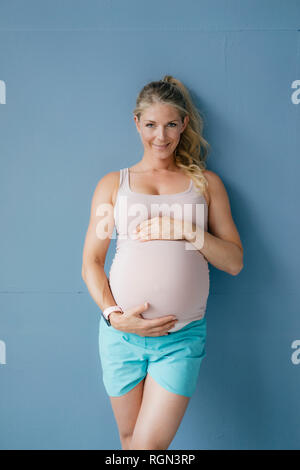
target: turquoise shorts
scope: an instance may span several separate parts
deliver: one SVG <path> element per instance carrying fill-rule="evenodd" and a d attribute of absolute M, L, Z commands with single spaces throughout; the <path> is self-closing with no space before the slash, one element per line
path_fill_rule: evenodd
<path fill-rule="evenodd" d="M 124 332 L 107 325 L 101 315 L 99 329 L 99 354 L 101 362 L 103 383 L 109 396 L 115 397 L 124 395 L 136 386 L 148 373 L 159 384 L 167 390 L 173 393 L 190 397 L 195 392 L 201 362 L 206 355 L 205 345 L 206 341 L 206 316 L 199 320 L 193 321 L 179 330 L 170 333 L 164 336 L 149 336 L 143 337 L 137 334 Z"/>

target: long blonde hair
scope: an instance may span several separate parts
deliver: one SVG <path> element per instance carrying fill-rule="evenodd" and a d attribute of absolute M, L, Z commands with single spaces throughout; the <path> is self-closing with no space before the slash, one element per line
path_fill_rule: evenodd
<path fill-rule="evenodd" d="M 184 116 L 189 115 L 189 121 L 185 129 L 181 134 L 180 140 L 175 152 L 175 163 L 178 168 L 181 168 L 186 175 L 193 180 L 194 184 L 201 194 L 209 184 L 203 173 L 206 168 L 206 159 L 211 145 L 206 141 L 202 135 L 203 127 L 203 119 L 200 113 L 194 104 L 187 89 L 181 82 L 170 75 L 165 75 L 163 79 L 158 81 L 153 81 L 145 85 L 138 95 L 133 113 L 140 120 L 141 114 L 150 106 L 156 103 L 167 104 L 175 107 L 178 111 L 183 123 Z"/>

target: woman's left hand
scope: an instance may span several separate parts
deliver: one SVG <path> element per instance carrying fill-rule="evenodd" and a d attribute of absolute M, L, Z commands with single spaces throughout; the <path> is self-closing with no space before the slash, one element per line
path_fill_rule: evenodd
<path fill-rule="evenodd" d="M 168 216 L 159 216 L 145 220 L 138 225 L 133 233 L 133 238 L 140 241 L 159 240 L 181 240 L 185 239 L 184 235 L 183 224 L 183 220 L 179 219 L 175 219 Z"/>

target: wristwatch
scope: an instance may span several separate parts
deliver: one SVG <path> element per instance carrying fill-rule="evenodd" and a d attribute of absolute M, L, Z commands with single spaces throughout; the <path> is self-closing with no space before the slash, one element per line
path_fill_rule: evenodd
<path fill-rule="evenodd" d="M 112 306 L 105 308 L 103 312 L 101 312 L 102 315 L 105 321 L 108 326 L 112 326 L 111 325 L 109 318 L 109 314 L 115 311 L 118 312 L 124 313 L 122 308 L 120 306 L 116 305 L 114 306 Z"/>

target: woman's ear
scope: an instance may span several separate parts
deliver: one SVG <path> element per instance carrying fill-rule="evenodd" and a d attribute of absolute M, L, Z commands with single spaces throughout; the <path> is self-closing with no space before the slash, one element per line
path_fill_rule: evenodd
<path fill-rule="evenodd" d="M 184 119 L 183 127 L 182 132 L 184 131 L 188 124 L 189 120 L 189 115 L 186 115 Z"/>
<path fill-rule="evenodd" d="M 134 114 L 134 119 L 137 129 L 137 130 L 140 134 L 140 124 L 137 116 L 135 115 Z"/>

